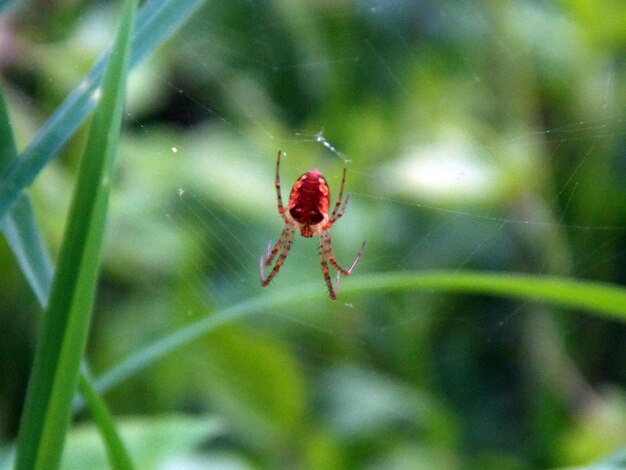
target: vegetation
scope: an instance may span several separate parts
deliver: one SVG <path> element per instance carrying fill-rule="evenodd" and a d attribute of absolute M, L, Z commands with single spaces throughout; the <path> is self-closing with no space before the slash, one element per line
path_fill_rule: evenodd
<path fill-rule="evenodd" d="M 57 2 L 41 8 L 1 1 L 0 106 L 0 325 L 0 466 L 23 468 L 85 468 L 151 468 L 219 464 L 235 468 L 548 468 L 602 463 L 613 469 L 624 465 L 626 434 L 626 369 L 622 364 L 626 311 L 626 191 L 622 183 L 625 15 L 614 1 L 588 7 L 586 2 L 435 2 L 187 2 L 147 0 L 133 17 L 134 2 Z M 274 165 L 278 148 L 288 155 L 280 164 L 284 201 L 295 178 L 315 166 L 323 172 L 335 197 L 345 164 L 351 198 L 344 216 L 332 227 L 335 256 L 345 265 L 366 238 L 368 246 L 351 276 L 342 276 L 336 301 L 330 300 L 320 270 L 317 241 L 297 236 L 283 267 L 267 288 L 260 287 L 258 263 L 269 239 L 277 240 L 283 225 L 276 208 Z M 120 134 L 121 104 L 127 100 Z"/>

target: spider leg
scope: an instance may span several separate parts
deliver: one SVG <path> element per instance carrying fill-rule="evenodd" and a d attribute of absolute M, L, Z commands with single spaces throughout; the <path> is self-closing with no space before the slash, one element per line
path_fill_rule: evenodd
<path fill-rule="evenodd" d="M 324 278 L 329 291 L 330 297 L 332 300 L 336 300 L 336 294 L 331 281 L 329 271 L 327 259 L 323 253 L 320 253 L 321 261 L 321 266 Z"/>
<path fill-rule="evenodd" d="M 329 291 L 330 297 L 333 301 L 336 299 L 336 294 L 331 281 L 330 277 L 328 264 L 329 256 L 331 251 L 330 236 L 330 231 L 323 231 L 320 235 L 320 253 L 321 267 L 324 279 Z"/>
<path fill-rule="evenodd" d="M 338 289 L 340 274 L 350 275 L 361 256 L 365 247 L 365 241 L 361 246 L 355 258 L 349 268 L 347 269 L 340 266 L 335 259 L 332 247 L 330 231 L 326 230 L 320 234 L 320 250 L 321 266 L 324 278 L 329 290 L 331 299 L 335 300 Z M 334 288 L 330 278 L 328 263 L 329 263 L 338 270 Z"/>
<path fill-rule="evenodd" d="M 279 171 L 280 165 L 280 159 L 283 152 L 279 149 L 277 156 L 276 166 L 275 185 L 277 194 L 278 208 L 279 213 L 287 223 L 287 216 L 284 215 L 287 209 L 284 207 L 282 199 L 280 181 Z"/>
<path fill-rule="evenodd" d="M 279 239 L 270 253 L 266 253 L 267 260 L 264 256 L 260 256 L 259 270 L 260 268 L 260 280 L 263 287 L 267 286 L 269 283 L 278 272 L 282 265 L 291 247 L 296 227 L 294 223 L 290 222 L 285 225 L 285 227 Z M 265 279 L 264 274 L 263 265 L 267 266 L 271 265 L 272 261 L 280 249 L 280 254 L 270 274 Z M 270 245 L 268 243 L 268 251 Z"/>
<path fill-rule="evenodd" d="M 355 258 L 348 269 L 346 269 L 339 265 L 336 260 L 333 253 L 331 240 L 330 231 L 326 231 L 322 233 L 320 243 L 327 246 L 326 252 L 328 261 L 340 272 L 345 275 L 350 275 L 363 253 L 366 244 L 365 240 L 362 244 Z"/>
<path fill-rule="evenodd" d="M 344 269 L 337 263 L 331 249 L 331 253 L 329 259 L 329 260 L 334 267 L 344 275 L 350 275 L 363 253 L 364 249 L 366 245 L 366 241 L 363 241 L 362 245 L 361 245 L 359 250 L 353 261 L 348 269 Z"/>
<path fill-rule="evenodd" d="M 263 287 L 267 286 L 279 271 L 286 257 L 291 246 L 290 242 L 283 246 L 282 250 L 272 270 L 269 275 L 264 279 L 263 258 L 260 259 L 260 265 L 259 263 L 260 271 L 260 280 Z"/>
<path fill-rule="evenodd" d="M 278 252 L 283 242 L 282 235 L 276 243 L 272 249 L 271 240 L 268 242 L 266 251 L 265 255 L 261 255 L 261 264 L 264 264 L 265 266 L 269 266 Z"/>
<path fill-rule="evenodd" d="M 346 174 L 347 170 L 344 166 L 341 184 L 340 185 L 339 195 L 334 208 L 330 215 L 329 219 L 335 220 L 335 217 L 339 208 L 340 207 L 343 195 L 346 177 Z M 344 203 L 344 211 L 345 209 L 345 204 L 347 203 L 347 199 Z"/>
<path fill-rule="evenodd" d="M 339 210 L 336 214 L 331 214 L 331 216 L 329 219 L 329 223 L 331 224 L 337 221 L 344 213 L 351 195 L 351 193 L 348 193 L 342 204 L 340 209 Z"/>
<path fill-rule="evenodd" d="M 340 275 L 341 273 L 338 271 L 335 278 L 334 291 L 335 295 L 337 295 L 339 291 L 339 287 Z"/>

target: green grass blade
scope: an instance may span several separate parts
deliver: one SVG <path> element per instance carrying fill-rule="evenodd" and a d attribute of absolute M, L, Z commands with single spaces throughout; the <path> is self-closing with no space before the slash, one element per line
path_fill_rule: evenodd
<path fill-rule="evenodd" d="M 0 228 L 6 237 L 7 241 L 15 256 L 22 271 L 41 305 L 46 305 L 52 277 L 52 263 L 36 223 L 30 198 L 26 193 L 22 193 L 18 198 L 15 204 L 4 219 L 0 220 Z M 0 90 L 0 143 L 0 169 L 4 169 L 17 154 L 9 118 L 2 90 Z"/>
<path fill-rule="evenodd" d="M 383 291 L 415 291 L 419 290 L 490 295 L 514 298 L 526 301 L 535 301 L 570 308 L 587 310 L 611 319 L 626 321 L 626 289 L 620 286 L 604 283 L 549 276 L 537 276 L 518 274 L 474 272 L 441 272 L 406 272 L 363 275 L 351 278 L 341 286 L 341 294 Z M 250 315 L 262 313 L 276 307 L 323 299 L 327 296 L 325 290 L 317 283 L 294 288 L 288 291 L 275 290 L 242 302 L 192 323 L 150 344 L 101 375 L 95 382 L 96 389 L 101 392 L 108 390 L 176 349 L 180 348 L 220 326 Z"/>
<path fill-rule="evenodd" d="M 626 288 L 615 284 L 546 275 L 530 275 L 511 273 L 473 272 L 469 271 L 439 272 L 426 271 L 419 273 L 390 273 L 366 275 L 352 279 L 346 286 L 345 292 L 359 292 L 375 290 L 413 290 L 420 289 L 461 293 L 480 294 L 507 297 L 529 301 L 536 301 L 574 309 L 582 309 L 614 319 L 626 321 Z"/>
<path fill-rule="evenodd" d="M 113 419 L 106 406 L 89 381 L 82 374 L 79 379 L 78 388 L 85 400 L 90 411 L 92 417 L 97 425 L 98 430 L 104 440 L 110 465 L 117 470 L 129 470 L 134 468 L 133 464 L 127 451 L 122 441 L 117 432 Z"/>
<path fill-rule="evenodd" d="M 7 166 L 17 153 L 12 130 L 10 124 L 10 120 L 2 91 L 0 89 L 0 142 L 3 142 L 0 146 L 0 171 L 4 171 Z"/>
<path fill-rule="evenodd" d="M 42 308 L 46 306 L 52 281 L 52 264 L 51 259 L 36 221 L 29 196 L 25 191 L 20 196 L 5 218 L 0 224 L 0 228 L 3 232 L 18 262 L 23 273 Z M 98 396 L 91 396 L 87 401 L 88 407 L 97 424 L 104 439 L 108 454 L 113 456 L 116 460 L 123 461 L 124 457 L 119 455 L 125 450 L 121 444 L 121 439 L 114 428 L 109 425 L 107 420 L 100 417 L 110 415 L 105 405 Z M 0 139 L 4 144 L 0 149 L 0 168 L 5 165 L 17 154 L 7 108 L 0 88 Z M 81 375 L 81 390 L 93 390 L 93 386 L 87 378 Z M 0 468 L 12 468 L 9 464 L 4 465 L 0 463 Z M 14 455 L 9 458 L 12 461 Z"/>
<path fill-rule="evenodd" d="M 47 310 L 42 323 L 18 438 L 16 464 L 16 469 L 58 469 L 71 410 L 71 404 L 78 380 L 80 362 L 86 341 L 99 265 L 100 252 L 105 223 L 111 174 L 119 137 L 134 14 L 137 0 L 127 0 L 124 4 L 119 30 L 105 74 L 102 89 L 79 170 L 77 186 L 74 195 Z"/>
<path fill-rule="evenodd" d="M 32 289 L 39 303 L 45 308 L 52 280 L 53 269 L 49 254 L 44 244 L 35 220 L 32 204 L 27 194 L 23 193 L 18 198 L 15 204 L 0 224 L 0 228 L 4 234 L 17 260 L 21 270 Z"/>
<path fill-rule="evenodd" d="M 0 221 L 4 217 L 10 207 L 14 204 L 22 190 L 33 182 L 41 170 L 74 133 L 78 127 L 93 109 L 96 103 L 93 97 L 101 82 L 108 53 L 105 53 L 95 64 L 83 80 L 55 111 L 30 144 L 19 157 L 13 158 L 7 169 L 0 178 Z M 190 0 L 182 2 L 178 0 L 148 0 L 138 14 L 132 42 L 131 68 L 140 63 L 197 10 L 204 0 Z"/>

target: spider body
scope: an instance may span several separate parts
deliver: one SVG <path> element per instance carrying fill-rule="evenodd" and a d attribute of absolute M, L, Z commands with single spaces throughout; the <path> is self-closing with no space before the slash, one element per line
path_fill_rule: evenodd
<path fill-rule="evenodd" d="M 282 233 L 273 248 L 268 244 L 266 255 L 260 257 L 260 278 L 262 286 L 267 286 L 280 269 L 291 247 L 296 230 L 299 229 L 302 236 L 308 238 L 316 234 L 320 234 L 320 258 L 322 271 L 331 299 L 335 300 L 340 274 L 349 275 L 357 263 L 361 256 L 365 246 L 365 241 L 348 269 L 343 268 L 336 262 L 332 248 L 330 233 L 330 228 L 343 214 L 349 201 L 350 193 L 342 201 L 346 174 L 346 169 L 344 169 L 338 198 L 332 211 L 329 214 L 330 200 L 330 192 L 326 180 L 318 169 L 313 169 L 303 174 L 295 183 L 291 191 L 287 207 L 283 205 L 281 192 L 279 171 L 282 152 L 279 150 L 277 157 L 275 182 L 278 204 L 278 211 L 285 223 Z M 338 271 L 334 287 L 331 281 L 328 266 L 329 262 Z M 268 277 L 264 277 L 263 266 L 270 266 L 278 254 L 276 261 Z"/>
<path fill-rule="evenodd" d="M 325 179 L 317 169 L 313 169 L 299 177 L 292 189 L 287 209 L 304 237 L 311 237 L 316 233 L 321 232 L 323 225 L 328 219 L 328 215 L 330 192 Z"/>

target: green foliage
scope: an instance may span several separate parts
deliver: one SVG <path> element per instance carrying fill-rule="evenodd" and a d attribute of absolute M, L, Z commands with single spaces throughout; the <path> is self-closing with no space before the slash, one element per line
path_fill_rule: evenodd
<path fill-rule="evenodd" d="M 137 1 L 127 0 L 124 5 L 118 35 L 110 55 L 102 86 L 92 98 L 98 102 L 78 175 L 78 181 L 48 303 L 41 326 L 17 446 L 16 469 L 57 468 L 60 462 L 67 427 L 70 419 L 72 399 L 77 386 L 79 367 L 86 343 L 100 261 L 100 253 L 108 204 L 108 196 L 119 136 L 125 92 L 127 68 L 129 60 L 131 33 Z"/>
<path fill-rule="evenodd" d="M 1 54 L 6 66 L 5 94 L 12 119 L 0 102 L 0 220 L 7 244 L 1 248 L 0 288 L 0 377 L 0 403 L 8 418 L 0 421 L 2 447 L 11 448 L 19 431 L 18 463 L 25 467 L 59 458 L 82 360 L 83 368 L 62 464 L 66 468 L 150 468 L 167 465 L 221 465 L 233 468 L 525 468 L 586 465 L 592 462 L 618 469 L 625 449 L 624 376 L 621 346 L 626 312 L 623 263 L 626 196 L 619 174 L 624 164 L 621 107 L 625 94 L 622 66 L 626 41 L 615 1 L 589 8 L 584 2 L 539 3 L 530 1 L 478 4 L 443 1 L 429 6 L 414 2 L 211 2 L 146 1 L 137 16 L 128 61 L 131 69 L 125 129 L 120 139 L 114 131 L 124 86 L 103 81 L 108 56 L 120 66 L 125 54 L 95 56 L 106 48 L 101 29 L 113 29 L 109 5 L 61 4 L 48 15 L 22 6 L 9 10 L 20 54 Z M 297 176 L 311 167 L 321 168 L 335 197 L 344 162 L 352 197 L 344 217 L 332 228 L 335 254 L 340 262 L 348 261 L 364 238 L 369 244 L 352 276 L 342 277 L 337 302 L 330 302 L 319 274 L 318 243 L 298 237 L 280 273 L 264 291 L 259 285 L 257 265 L 267 239 L 276 238 L 283 224 L 276 212 L 272 161 L 279 147 L 288 153 L 282 164 L 283 199 Z M 57 254 L 55 286 L 34 347 L 34 303 L 24 294 L 27 283 L 41 305 L 47 302 L 52 270 L 44 239 Z M 96 105 L 116 96 L 105 125 L 96 111 L 82 164 L 76 167 L 82 124 Z M 19 421 L 32 347 L 37 351 L 23 421 Z M 147 62 L 146 57 L 188 19 L 176 39 Z M 68 190 L 76 183 L 77 190 L 62 238 Z M 97 275 L 99 279 L 91 336 L 86 337 Z M 120 161 L 100 159 L 119 143 Z"/>
<path fill-rule="evenodd" d="M 98 100 L 93 98 L 99 89 L 104 72 L 107 57 L 103 56 L 96 62 L 83 81 L 58 108 L 38 133 L 24 153 L 11 161 L 0 182 L 0 219 L 4 216 L 24 188 L 32 183 L 41 170 L 74 133 L 81 123 L 93 109 Z M 131 54 L 130 63 L 131 67 L 139 63 L 166 38 L 179 27 L 181 22 L 188 18 L 202 2 L 202 0 L 186 2 L 182 5 L 174 0 L 165 1 L 153 0 L 146 3 L 138 16 L 133 41 L 134 47 Z"/>
<path fill-rule="evenodd" d="M 106 445 L 108 460 L 111 466 L 116 469 L 122 469 L 126 470 L 134 468 L 127 451 L 117 431 L 115 423 L 105 404 L 94 389 L 89 381 L 83 376 L 79 377 L 78 388 L 87 403 L 92 416 L 97 425 L 101 435 Z M 69 459 L 73 466 L 77 464 L 76 459 Z M 94 468 L 90 465 L 89 468 Z"/>
<path fill-rule="evenodd" d="M 125 442 L 137 461 L 142 463 L 142 468 L 154 468 L 167 459 L 190 464 L 201 461 L 194 455 L 194 449 L 206 439 L 221 434 L 224 425 L 214 418 L 204 416 L 164 415 L 158 417 L 126 418 L 117 420 L 116 425 Z M 62 469 L 88 468 L 93 470 L 125 467 L 110 465 L 99 436 L 99 429 L 89 424 L 84 424 L 75 427 L 69 434 L 66 448 L 64 452 Z"/>
<path fill-rule="evenodd" d="M 31 287 L 41 305 L 46 305 L 52 277 L 52 265 L 35 221 L 32 205 L 28 194 L 20 194 L 14 206 L 4 218 L 0 218 L 0 227 L 20 266 L 21 270 Z M 0 150 L 0 168 L 4 169 L 17 154 L 4 98 L 0 91 L 0 141 L 4 143 Z"/>
<path fill-rule="evenodd" d="M 626 316 L 626 290 L 612 285 L 571 280 L 563 278 L 505 274 L 467 273 L 390 273 L 375 275 L 363 275 L 342 289 L 342 294 L 348 296 L 352 292 L 385 290 L 422 290 L 484 294 L 526 299 L 530 301 L 537 300 L 558 305 L 589 309 L 597 313 L 624 320 Z M 212 331 L 249 315 L 284 306 L 323 299 L 325 295 L 317 283 L 303 287 L 295 287 L 288 292 L 270 293 L 214 313 L 210 316 L 196 321 L 156 341 L 129 357 L 96 380 L 96 387 L 103 393 L 163 357 Z M 256 360 L 259 354 L 250 346 L 239 348 Z M 224 335 L 216 347 L 228 347 L 230 335 Z M 219 363 L 227 363 L 235 358 L 233 354 L 223 354 Z M 229 368 L 235 370 L 242 367 L 231 364 Z"/>

